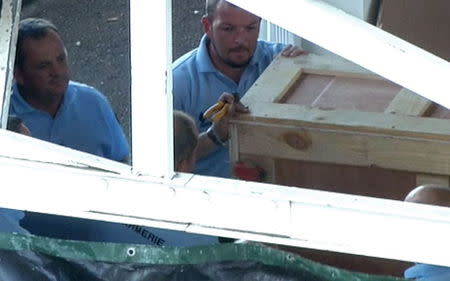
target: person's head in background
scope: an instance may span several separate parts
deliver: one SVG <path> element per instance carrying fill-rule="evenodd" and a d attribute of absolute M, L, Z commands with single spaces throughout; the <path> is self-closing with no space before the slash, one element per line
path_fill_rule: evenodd
<path fill-rule="evenodd" d="M 174 165 L 175 171 L 182 172 L 191 172 L 194 168 L 196 160 L 196 153 L 198 141 L 198 131 L 195 124 L 194 120 L 188 115 L 180 111 L 174 111 L 173 121 L 174 133 Z"/>
<path fill-rule="evenodd" d="M 7 125 L 7 130 L 8 130 L 19 133 L 24 135 L 31 136 L 31 134 L 29 130 L 25 125 L 22 120 L 22 119 L 14 115 L 10 115 L 8 118 Z"/>
<path fill-rule="evenodd" d="M 69 68 L 67 60 L 67 52 L 57 28 L 49 21 L 41 18 L 28 18 L 20 21 L 19 26 L 15 62 L 14 75 L 21 95 L 29 104 L 38 109 L 49 112 L 50 114 L 54 115 L 61 102 L 69 82 Z"/>
<path fill-rule="evenodd" d="M 427 204 L 448 207 L 450 207 L 450 188 L 436 185 L 429 184 L 427 185 L 423 185 L 415 188 L 406 196 L 405 201 L 409 202 Z"/>

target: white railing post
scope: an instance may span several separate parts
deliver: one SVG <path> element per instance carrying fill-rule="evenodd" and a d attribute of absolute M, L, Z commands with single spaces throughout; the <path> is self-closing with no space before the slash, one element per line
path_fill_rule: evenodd
<path fill-rule="evenodd" d="M 9 101 L 13 78 L 14 64 L 15 53 L 17 37 L 17 32 L 18 22 L 20 18 L 21 0 L 3 0 L 0 17 L 0 103 L 1 117 L 0 124 L 1 128 L 6 128 L 9 109 Z"/>
<path fill-rule="evenodd" d="M 131 64 L 132 87 L 131 92 L 132 138 L 132 163 L 133 169 L 136 173 L 165 178 L 170 178 L 173 174 L 173 153 L 172 120 L 171 71 L 169 66 L 171 62 L 172 53 L 171 40 L 171 1 L 152 1 L 130 0 Z"/>

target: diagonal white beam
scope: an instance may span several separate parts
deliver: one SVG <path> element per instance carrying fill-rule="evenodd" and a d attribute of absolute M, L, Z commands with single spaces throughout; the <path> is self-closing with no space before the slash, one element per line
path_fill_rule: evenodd
<path fill-rule="evenodd" d="M 354 62 L 390 80 L 450 109 L 450 63 L 415 46 L 319 0 L 228 0 L 298 35 L 323 47 L 334 53 Z"/>

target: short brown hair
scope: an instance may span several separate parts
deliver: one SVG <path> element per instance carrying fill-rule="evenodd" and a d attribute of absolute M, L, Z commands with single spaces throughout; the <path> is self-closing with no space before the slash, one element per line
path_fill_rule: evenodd
<path fill-rule="evenodd" d="M 22 49 L 23 44 L 26 39 L 32 39 L 37 40 L 46 37 L 49 32 L 52 31 L 56 32 L 59 36 L 58 30 L 54 24 L 49 21 L 45 19 L 39 18 L 27 18 L 19 22 L 19 26 L 17 39 L 16 50 L 15 62 L 15 66 L 21 68 L 25 59 L 25 54 Z"/>
<path fill-rule="evenodd" d="M 213 17 L 216 10 L 217 6 L 220 1 L 224 1 L 228 3 L 226 4 L 233 6 L 233 7 L 237 7 L 237 6 L 224 0 L 206 0 L 205 5 L 205 16 L 211 19 Z"/>
<path fill-rule="evenodd" d="M 175 167 L 184 160 L 188 160 L 193 154 L 198 142 L 198 132 L 194 120 L 188 115 L 180 111 L 175 110 L 173 118 L 174 136 L 174 161 Z"/>

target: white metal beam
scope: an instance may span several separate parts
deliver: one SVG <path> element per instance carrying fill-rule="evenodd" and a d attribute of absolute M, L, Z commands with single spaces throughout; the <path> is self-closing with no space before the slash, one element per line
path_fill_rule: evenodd
<path fill-rule="evenodd" d="M 9 95 L 12 84 L 15 53 L 15 49 L 17 38 L 17 26 L 20 16 L 21 0 L 3 0 L 0 18 L 0 108 L 1 112 L 0 127 L 5 129 L 7 121 L 9 109 Z"/>
<path fill-rule="evenodd" d="M 320 0 L 228 0 L 302 37 L 327 49 L 332 52 L 358 64 L 422 96 L 450 109 L 450 84 L 447 80 L 450 76 L 450 63 L 386 32 L 344 12 Z"/>
<path fill-rule="evenodd" d="M 165 228 L 258 241 L 396 259 L 450 266 L 450 245 L 447 240 L 450 235 L 450 209 L 395 201 L 296 188 L 187 175 L 181 175 L 170 183 L 156 182 L 149 178 L 130 176 L 120 176 L 109 173 L 97 172 L 0 157 L 3 183 L 1 187 L 0 206 L 41 212 Z"/>
<path fill-rule="evenodd" d="M 131 94 L 132 134 L 132 161 L 134 171 L 139 174 L 168 178 L 173 177 L 173 163 L 172 106 L 171 83 L 172 77 L 170 67 L 172 61 L 171 28 L 171 1 L 152 1 L 130 0 L 131 60 L 131 73 L 132 81 Z"/>

